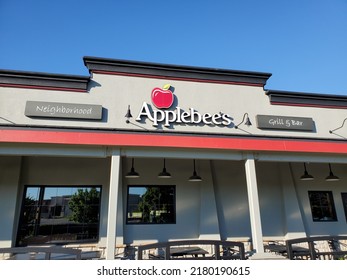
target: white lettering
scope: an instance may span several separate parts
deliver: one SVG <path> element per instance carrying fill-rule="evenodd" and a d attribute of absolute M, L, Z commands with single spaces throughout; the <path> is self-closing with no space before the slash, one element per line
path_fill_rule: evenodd
<path fill-rule="evenodd" d="M 301 126 L 304 124 L 302 123 L 304 122 L 300 121 L 291 120 L 291 124 L 294 126 Z"/>
<path fill-rule="evenodd" d="M 197 112 L 192 108 L 190 108 L 191 123 L 199 124 L 201 122 L 202 118 L 201 114 Z"/>
<path fill-rule="evenodd" d="M 212 118 L 211 114 L 207 113 L 205 113 L 202 118 L 203 122 L 208 125 L 212 124 L 212 121 L 209 119 L 213 119 Z"/>
<path fill-rule="evenodd" d="M 164 112 L 160 110 L 157 110 L 153 112 L 153 126 L 158 126 L 158 122 L 162 122 L 163 121 L 165 117 L 165 113 Z"/>
<path fill-rule="evenodd" d="M 153 122 L 154 120 L 150 112 L 150 110 L 147 103 L 145 102 L 144 102 L 141 109 L 139 114 L 136 119 L 136 121 L 141 121 L 141 119 L 142 117 L 146 117 L 152 121 Z"/>
<path fill-rule="evenodd" d="M 220 114 L 216 113 L 218 114 L 214 114 L 212 118 L 212 122 L 217 125 L 221 125 L 222 123 L 223 122 L 219 121 L 222 117 L 221 114 Z"/>
<path fill-rule="evenodd" d="M 229 126 L 232 122 L 232 118 L 230 115 L 222 113 L 211 114 L 209 113 L 201 114 L 193 108 L 190 108 L 188 112 L 183 110 L 177 106 L 175 111 L 165 110 L 152 110 L 151 106 L 145 102 L 142 105 L 142 106 L 138 115 L 135 120 L 140 121 L 144 118 L 148 118 L 153 123 L 152 125 L 156 127 L 161 123 L 166 127 L 168 127 L 174 123 L 196 124 L 203 123 L 207 125 L 218 125 Z"/>
<path fill-rule="evenodd" d="M 49 105 L 47 106 L 36 106 L 36 111 L 39 112 L 48 113 L 49 115 L 64 114 L 86 115 L 92 114 L 92 108 L 86 109 L 88 108 L 79 108 L 73 107 L 75 108 L 69 108 L 62 105 L 58 105 L 54 106 Z"/>
<path fill-rule="evenodd" d="M 228 126 L 232 123 L 232 120 L 231 116 L 227 114 L 223 114 L 222 117 L 223 121 L 222 122 L 223 125 Z"/>
<path fill-rule="evenodd" d="M 291 119 L 273 118 L 274 119 L 269 119 L 269 124 L 273 126 L 283 126 L 287 127 L 298 126 L 303 126 L 303 121 L 295 120 Z"/>
<path fill-rule="evenodd" d="M 183 123 L 189 123 L 190 121 L 190 119 L 188 119 L 190 116 L 189 112 L 182 112 L 181 117 Z"/>
<path fill-rule="evenodd" d="M 173 111 L 165 111 L 165 122 L 164 126 L 168 127 L 173 123 L 175 122 L 177 118 L 177 114 Z"/>
<path fill-rule="evenodd" d="M 182 123 L 181 119 L 182 109 L 180 107 L 176 107 L 176 109 L 177 113 L 176 111 L 177 118 L 176 122 L 178 123 Z"/>
<path fill-rule="evenodd" d="M 279 125 L 285 125 L 284 120 L 280 118 L 274 118 L 276 119 L 271 119 L 269 120 L 269 124 L 274 125 L 272 126 Z"/>

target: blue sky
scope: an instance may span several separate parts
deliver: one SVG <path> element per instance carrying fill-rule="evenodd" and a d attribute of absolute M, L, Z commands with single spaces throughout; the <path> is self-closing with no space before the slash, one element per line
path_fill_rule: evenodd
<path fill-rule="evenodd" d="M 347 0 L 200 0 L 93 0 L 61 0 L 57 1 L 41 0 L 0 0 L 0 69 L 18 70 L 83 75 L 89 75 L 82 61 L 83 56 L 89 56 L 195 66 L 273 73 L 265 88 L 271 89 L 315 93 L 338 94 L 347 95 Z"/>

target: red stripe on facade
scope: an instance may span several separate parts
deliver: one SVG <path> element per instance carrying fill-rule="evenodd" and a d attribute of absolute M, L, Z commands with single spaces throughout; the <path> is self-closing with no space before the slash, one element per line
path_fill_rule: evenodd
<path fill-rule="evenodd" d="M 146 134 L 115 133 L 97 132 L 70 132 L 35 130 L 22 130 L 2 129 L 0 132 L 0 142 L 13 143 L 59 144 L 78 145 L 117 146 L 128 147 L 159 147 L 182 148 L 215 149 L 231 150 L 254 151 L 296 152 L 317 153 L 330 153 L 347 154 L 347 143 L 340 142 L 326 141 L 298 140 L 272 139 L 255 139 L 231 137 L 213 137 L 170 135 Z"/>
<path fill-rule="evenodd" d="M 82 92 L 87 92 L 87 90 L 81 89 L 71 88 L 57 87 L 45 86 L 27 85 L 9 84 L 0 84 L 1 87 L 21 88 L 30 89 L 50 90 L 59 91 L 65 91 Z"/>
<path fill-rule="evenodd" d="M 136 77 L 147 78 L 162 79 L 166 79 L 182 81 L 199 82 L 205 83 L 224 84 L 241 85 L 252 86 L 263 87 L 263 84 L 254 83 L 236 82 L 232 82 L 216 80 L 201 79 L 189 78 L 183 78 L 168 76 L 151 75 L 141 74 L 132 73 L 120 72 L 107 71 L 93 70 L 92 72 L 96 74 L 125 76 Z"/>

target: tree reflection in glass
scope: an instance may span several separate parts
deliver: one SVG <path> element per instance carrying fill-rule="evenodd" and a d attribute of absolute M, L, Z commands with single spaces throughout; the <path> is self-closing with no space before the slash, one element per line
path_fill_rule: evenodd
<path fill-rule="evenodd" d="M 127 224 L 164 224 L 175 223 L 175 186 L 129 186 L 128 189 L 127 220 Z"/>

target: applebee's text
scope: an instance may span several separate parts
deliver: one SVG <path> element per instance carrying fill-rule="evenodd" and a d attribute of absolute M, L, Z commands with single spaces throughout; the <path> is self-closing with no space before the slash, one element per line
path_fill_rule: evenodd
<path fill-rule="evenodd" d="M 198 124 L 203 123 L 207 125 L 211 125 L 228 126 L 232 123 L 232 119 L 230 115 L 222 113 L 217 113 L 213 114 L 207 113 L 202 114 L 191 107 L 187 112 L 177 106 L 175 111 L 167 110 L 151 110 L 150 105 L 144 102 L 138 115 L 136 120 L 141 122 L 142 118 L 147 118 L 153 122 L 153 126 L 158 126 L 161 122 L 166 128 L 175 123 L 194 124 Z"/>

